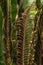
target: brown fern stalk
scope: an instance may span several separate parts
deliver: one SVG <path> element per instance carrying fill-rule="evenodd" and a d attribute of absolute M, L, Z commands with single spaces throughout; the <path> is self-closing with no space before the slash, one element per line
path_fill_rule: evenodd
<path fill-rule="evenodd" d="M 23 14 L 23 9 L 21 4 L 20 6 L 20 1 L 18 1 L 18 7 L 20 8 L 18 13 L 18 17 L 16 25 L 17 29 L 17 47 L 18 45 L 17 50 L 18 57 L 17 60 L 17 65 L 24 65 L 24 59 L 22 58 L 24 58 L 23 54 L 24 56 L 24 51 L 25 39 L 25 34 L 26 28 L 25 30 L 26 24 L 26 22 L 28 19 L 29 14 L 30 10 L 31 9 L 33 4 L 29 7 L 31 8 L 26 9 L 26 12 L 25 10 Z"/>
<path fill-rule="evenodd" d="M 24 32 L 23 21 L 22 14 L 24 10 L 23 7 L 22 3 L 23 4 L 22 0 L 18 1 L 20 0 L 17 0 L 18 10 L 18 17 L 16 25 L 17 29 L 17 56 L 18 54 L 17 61 L 17 65 L 24 65 L 23 54 L 23 39 L 24 33 L 23 30 Z"/>
<path fill-rule="evenodd" d="M 5 52 L 6 65 L 12 65 L 12 49 L 11 36 L 11 0 L 3 0 L 2 2 L 1 0 L 1 5 L 3 13 L 4 25 L 4 40 L 5 50 L 6 54 Z"/>

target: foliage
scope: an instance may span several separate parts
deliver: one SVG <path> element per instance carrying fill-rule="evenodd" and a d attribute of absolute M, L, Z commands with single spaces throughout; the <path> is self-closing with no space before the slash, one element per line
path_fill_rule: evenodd
<path fill-rule="evenodd" d="M 36 33 L 34 37 L 35 43 L 33 40 L 33 43 L 32 42 L 33 35 L 32 34 L 34 33 L 33 28 L 34 30 L 35 18 L 35 17 L 38 11 L 40 11 L 40 9 L 42 9 L 43 4 L 43 0 L 36 0 L 36 4 L 34 0 L 26 0 L 22 0 L 23 2 L 23 6 L 24 10 L 25 10 L 30 7 L 31 4 L 33 4 L 31 3 L 35 4 L 33 8 L 32 6 L 32 8 L 29 13 L 28 11 L 29 14 L 28 19 L 28 21 L 26 21 L 26 25 L 25 38 L 24 51 L 24 63 L 25 65 L 29 65 L 30 61 L 31 60 L 32 62 L 31 63 L 34 65 L 36 64 L 34 63 L 37 63 L 35 59 L 35 55 L 34 57 L 35 53 L 39 52 L 34 50 L 37 50 L 35 49 L 36 47 L 34 49 L 31 44 L 32 44 L 34 44 L 34 46 L 38 45 L 36 44 L 39 43 L 39 39 L 38 41 L 39 37 L 38 39 L 38 33 Z M 12 56 L 13 60 L 11 61 L 13 61 L 12 65 L 16 65 L 17 59 L 17 40 L 16 33 L 17 35 L 16 30 L 17 30 L 16 27 L 16 20 L 17 22 L 16 18 L 17 20 L 16 16 L 18 16 L 17 4 L 17 0 L 11 0 L 11 2 L 12 8 L 11 6 L 12 12 L 11 11 L 12 15 L 12 20 L 11 24 L 12 38 L 11 36 L 12 40 L 11 39 L 12 43 L 12 48 L 13 52 L 12 50 Z M 0 65 L 6 65 L 5 57 L 5 53 L 4 48 L 5 50 L 4 46 L 3 35 L 4 34 L 3 31 L 2 26 L 3 28 L 3 23 L 2 10 L 0 5 Z M 36 30 L 34 31 L 38 32 L 37 26 L 36 25 Z M 43 36 L 43 31 L 42 33 L 42 38 Z M 39 25 L 38 22 L 37 25 Z M 30 57 L 31 54 L 32 57 Z M 37 7 L 36 8 L 36 6 L 37 6 Z M 37 9 L 38 9 L 38 10 L 37 11 Z M 41 13 L 42 13 L 42 12 L 41 11 Z M 40 16 L 40 15 L 39 14 L 39 16 Z M 37 18 L 37 20 L 38 20 L 38 19 Z M 42 19 L 41 18 L 41 20 L 42 20 Z M 25 21 L 24 22 L 25 24 Z M 37 22 L 37 21 L 36 20 L 36 22 Z M 38 49 L 39 48 L 37 48 L 37 49 Z M 32 59 L 30 59 L 30 58 L 31 58 Z M 34 3 L 33 2 L 34 1 Z"/>

